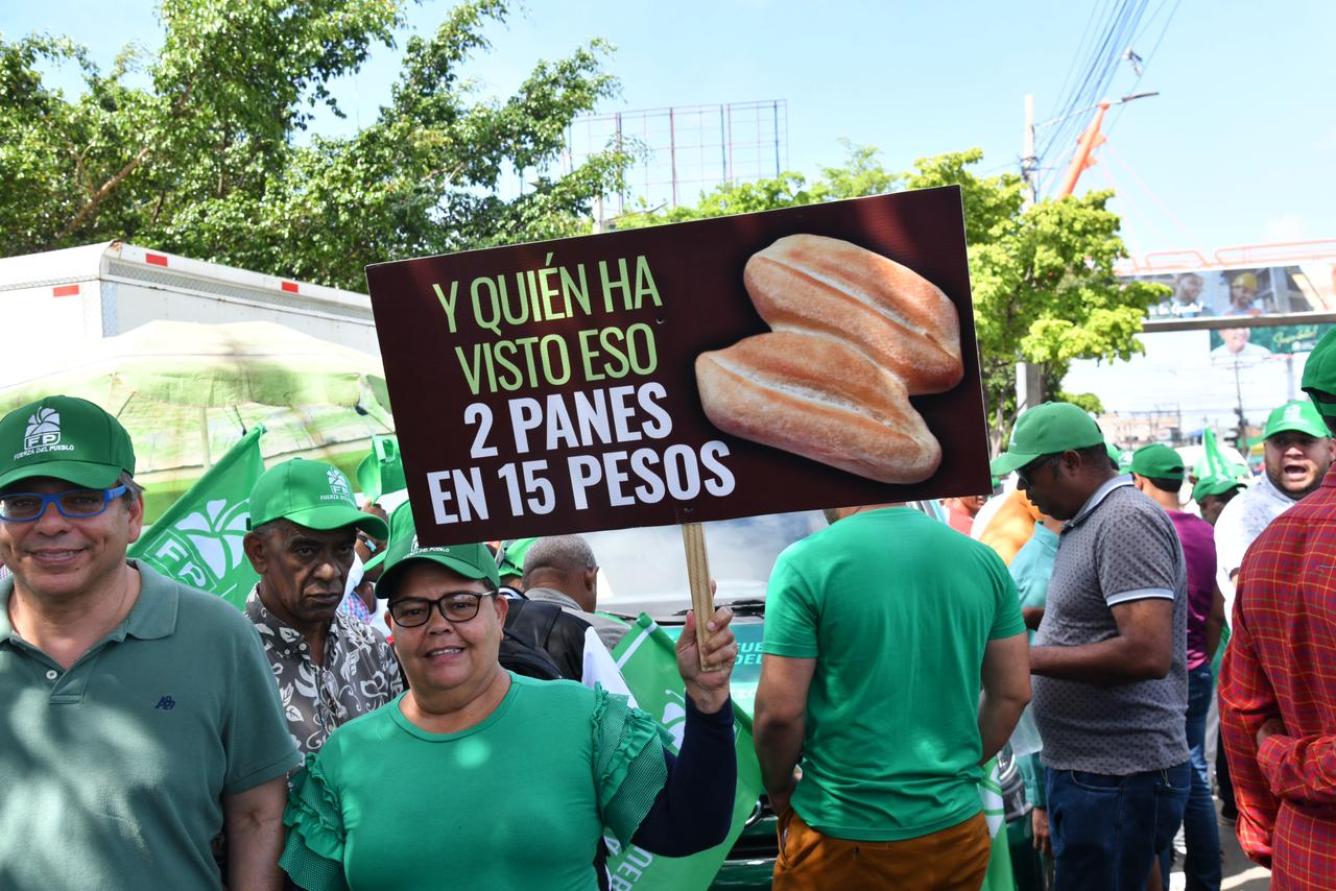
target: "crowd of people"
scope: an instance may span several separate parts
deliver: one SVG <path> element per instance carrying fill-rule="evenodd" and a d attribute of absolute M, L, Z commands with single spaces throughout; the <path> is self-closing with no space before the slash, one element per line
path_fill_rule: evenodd
<path fill-rule="evenodd" d="M 409 509 L 357 503 L 347 476 L 327 463 L 296 458 L 271 466 L 253 487 L 244 552 L 259 578 L 242 611 L 126 557 L 145 522 L 132 440 L 112 415 L 82 399 L 53 395 L 0 418 L 0 639 L 0 682 L 10 707 L 0 727 L 0 779 L 10 791 L 0 843 L 0 888 L 351 889 L 437 887 L 593 889 L 606 886 L 607 839 L 673 858 L 718 846 L 731 831 L 737 774 L 730 676 L 738 651 L 729 607 L 687 617 L 676 647 L 686 718 L 680 744 L 634 701 L 611 655 L 628 627 L 598 610 L 598 561 L 582 536 L 438 547 L 420 546 Z M 944 505 L 946 522 L 902 504 L 831 507 L 827 527 L 784 550 L 770 575 L 753 733 L 762 779 L 779 828 L 774 888 L 978 889 L 995 847 L 978 791 L 984 768 L 1023 725 L 1042 743 L 1019 760 L 1029 798 L 1023 831 L 1034 852 L 1015 863 L 1016 883 L 1027 890 L 1166 888 L 1181 830 L 1188 889 L 1222 888 L 1216 795 L 1246 854 L 1272 869 L 1274 889 L 1336 887 L 1336 469 L 1336 335 L 1326 336 L 1308 361 L 1302 383 L 1309 398 L 1277 407 L 1263 430 L 1263 471 L 1255 481 L 1218 462 L 1190 469 L 1169 445 L 1147 444 L 1124 459 L 1083 409 L 1050 402 L 1023 413 L 992 470 L 1005 484 L 994 498 L 958 498 Z"/>

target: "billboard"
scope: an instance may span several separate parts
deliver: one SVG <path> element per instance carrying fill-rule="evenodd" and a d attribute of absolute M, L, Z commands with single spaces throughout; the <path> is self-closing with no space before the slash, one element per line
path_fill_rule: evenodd
<path fill-rule="evenodd" d="M 1172 289 L 1170 297 L 1150 309 L 1149 318 L 1153 320 L 1175 318 L 1182 319 L 1228 316 L 1252 316 L 1309 312 L 1336 311 L 1336 265 L 1329 261 L 1315 261 L 1287 265 L 1209 269 L 1128 276 L 1132 279 L 1160 283 Z"/>
<path fill-rule="evenodd" d="M 1173 290 L 1169 298 L 1149 311 L 1147 322 L 1182 321 L 1184 330 L 1148 330 L 1139 335 L 1146 352 L 1126 362 L 1073 361 L 1063 384 L 1064 391 L 1098 395 L 1107 412 L 1129 417 L 1159 418 L 1161 429 L 1167 427 L 1188 438 L 1205 427 L 1237 429 L 1241 422 L 1259 424 L 1272 409 L 1303 394 L 1299 388 L 1306 359 L 1319 338 L 1333 325 L 1287 318 L 1282 325 L 1264 324 L 1271 315 L 1336 312 L 1336 262 L 1326 258 L 1281 265 L 1220 268 L 1124 276 L 1129 279 L 1162 283 Z M 1209 327 L 1231 318 L 1250 322 L 1236 326 Z M 1203 323 L 1201 328 L 1189 330 L 1194 320 Z"/>

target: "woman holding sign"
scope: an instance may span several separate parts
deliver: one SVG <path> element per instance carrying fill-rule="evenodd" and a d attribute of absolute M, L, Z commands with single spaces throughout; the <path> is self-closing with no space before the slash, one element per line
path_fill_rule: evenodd
<path fill-rule="evenodd" d="M 499 596 L 496 562 L 482 544 L 410 550 L 387 568 L 377 592 L 387 598 L 396 651 L 410 688 L 390 705 L 337 729 L 295 784 L 286 820 L 290 831 L 281 864 L 298 886 L 315 891 L 441 887 L 495 889 L 596 889 L 594 858 L 604 827 L 620 841 L 666 856 L 684 856 L 722 843 L 729 831 L 737 777 L 729 680 L 737 650 L 727 607 L 713 613 L 706 642 L 698 644 L 694 616 L 689 616 L 676 651 L 688 702 L 685 737 L 677 759 L 664 748 L 667 735 L 650 715 L 629 706 L 626 699 L 566 681 L 539 681 L 513 675 L 497 662 L 508 602 Z"/>

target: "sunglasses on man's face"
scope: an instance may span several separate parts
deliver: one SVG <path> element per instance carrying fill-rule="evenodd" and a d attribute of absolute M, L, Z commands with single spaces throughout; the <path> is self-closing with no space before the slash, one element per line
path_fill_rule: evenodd
<path fill-rule="evenodd" d="M 1021 468 L 1017 471 L 1018 481 L 1021 485 L 1027 488 L 1032 485 L 1035 475 L 1041 470 L 1051 465 L 1061 458 L 1060 454 L 1045 456 Z"/>

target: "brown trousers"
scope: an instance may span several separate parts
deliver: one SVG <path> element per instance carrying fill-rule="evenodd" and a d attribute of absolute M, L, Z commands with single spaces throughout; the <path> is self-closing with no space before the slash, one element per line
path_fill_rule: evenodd
<path fill-rule="evenodd" d="M 878 842 L 846 840 L 824 835 L 806 824 L 791 808 L 779 821 L 780 848 L 775 867 L 773 891 L 817 891 L 821 889 L 893 889 L 897 891 L 979 891 L 991 856 L 992 841 L 982 813 L 957 825 L 926 836 L 907 840 Z"/>

